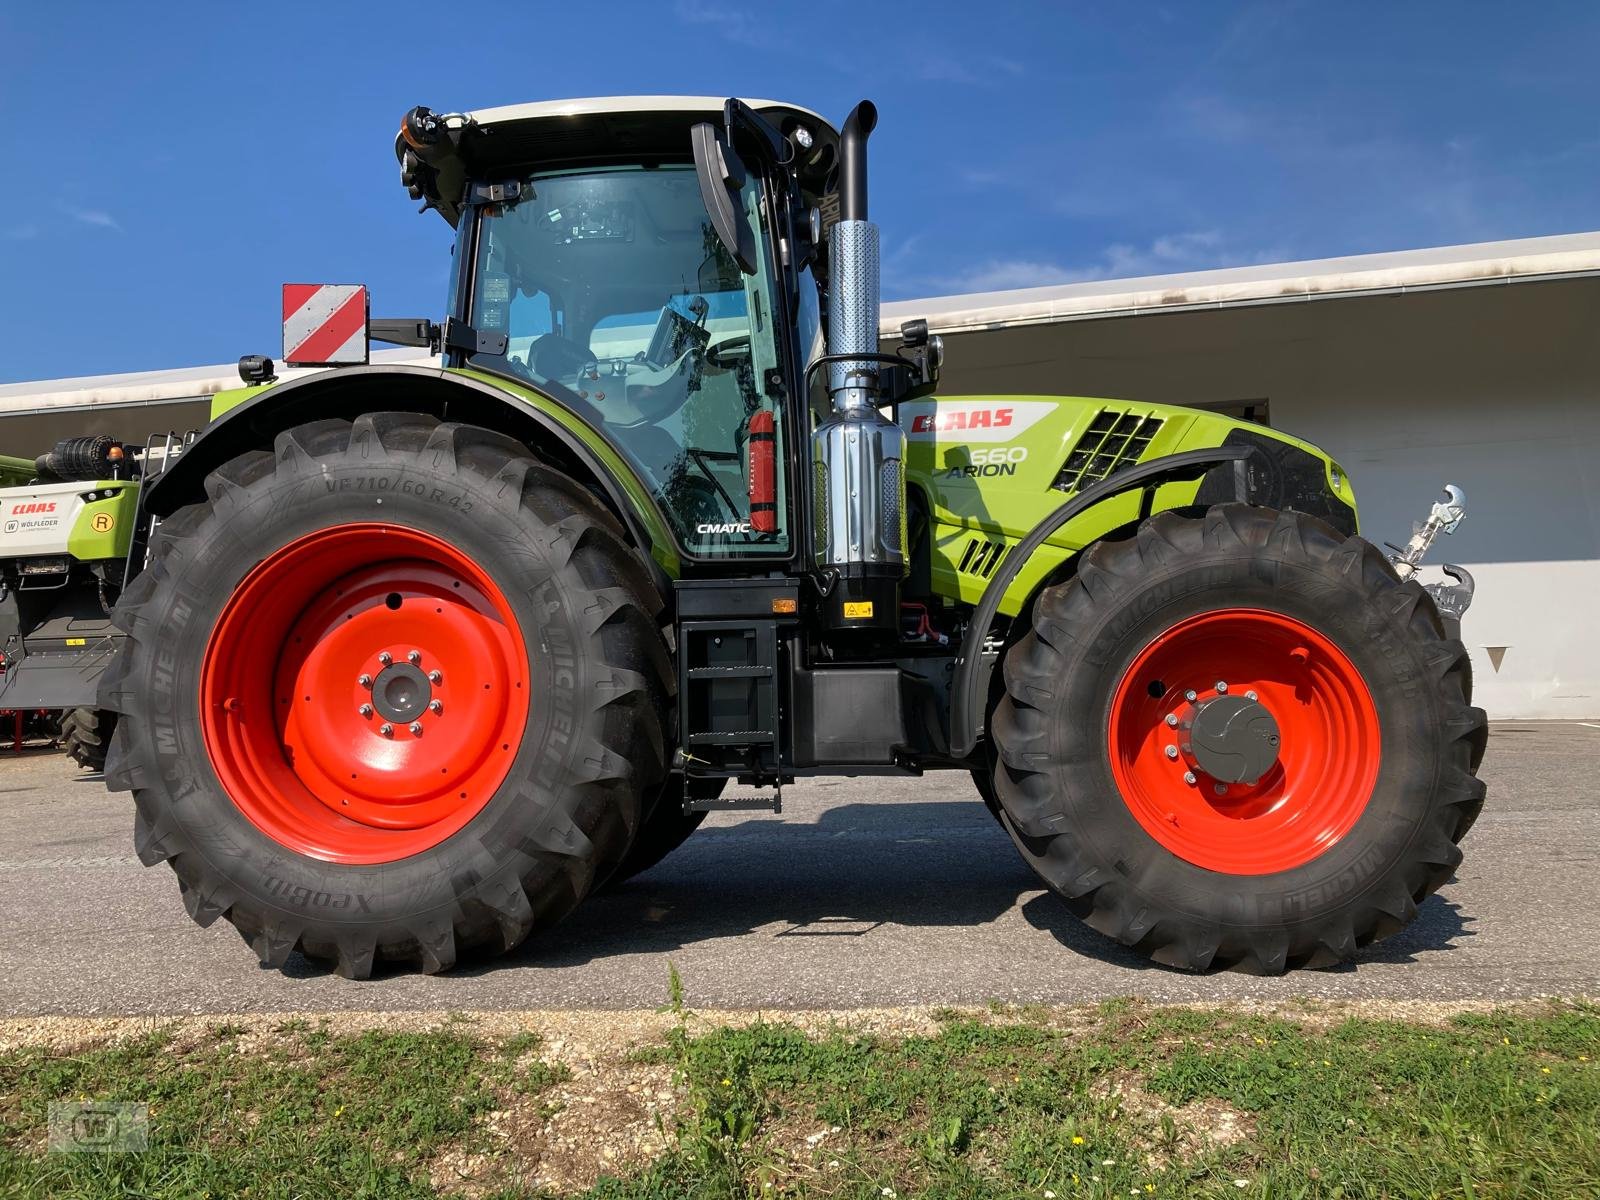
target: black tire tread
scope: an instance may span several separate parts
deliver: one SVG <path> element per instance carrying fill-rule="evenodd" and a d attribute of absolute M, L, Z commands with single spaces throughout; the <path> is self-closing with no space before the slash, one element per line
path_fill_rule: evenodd
<path fill-rule="evenodd" d="M 663 729 L 676 684 L 659 622 L 664 604 L 637 550 L 626 542 L 621 524 L 580 484 L 536 459 L 524 445 L 493 431 L 405 411 L 314 422 L 278 434 L 272 450 L 249 451 L 218 468 L 206 481 L 207 498 L 163 520 L 152 539 L 150 565 L 124 593 L 115 621 L 130 636 L 102 682 L 101 704 L 121 715 L 112 742 L 106 782 L 135 796 L 135 849 L 143 864 L 170 863 L 191 918 L 204 927 L 222 916 L 234 924 L 265 966 L 281 967 L 292 952 L 334 963 L 342 976 L 365 979 L 379 962 L 411 963 L 430 973 L 450 969 L 463 954 L 505 951 L 565 915 L 625 858 L 641 822 L 641 796 L 666 774 L 668 749 Z M 247 490 L 272 486 L 279 476 L 318 472 L 320 459 L 344 455 L 409 458 L 430 469 L 468 472 L 496 486 L 498 504 L 509 513 L 534 518 L 529 528 L 545 531 L 594 600 L 580 626 L 588 655 L 611 673 L 608 686 L 596 689 L 583 733 L 590 739 L 571 778 L 550 789 L 559 806 L 536 846 L 524 846 L 526 863 L 554 873 L 558 883 L 531 894 L 526 877 L 506 868 L 452 879 L 456 900 L 447 918 L 436 911 L 411 918 L 403 934 L 379 939 L 358 925 L 312 921 L 254 902 L 194 850 L 172 813 L 173 789 L 156 768 L 148 733 L 140 725 L 138 681 L 160 641 L 158 602 L 163 583 L 178 573 L 201 568 L 188 555 L 192 534 Z"/>
<path fill-rule="evenodd" d="M 990 717 L 998 753 L 994 788 L 1015 841 L 1049 885 L 1093 928 L 1163 964 L 1190 970 L 1229 968 L 1264 974 L 1346 961 L 1362 947 L 1401 928 L 1415 916 L 1416 905 L 1447 881 L 1462 858 L 1457 844 L 1483 808 L 1485 787 L 1475 775 L 1486 737 L 1486 715 L 1468 704 L 1465 689 L 1468 654 L 1459 639 L 1448 637 L 1431 599 L 1416 581 L 1402 582 L 1377 547 L 1302 514 L 1231 504 L 1212 507 L 1199 519 L 1167 511 L 1145 521 L 1132 538 L 1096 543 L 1083 552 L 1076 576 L 1039 594 L 1031 627 L 1004 659 L 1005 694 Z M 1126 602 L 1142 579 L 1210 550 L 1291 554 L 1353 579 L 1412 637 L 1431 673 L 1450 742 L 1424 824 L 1415 837 L 1402 870 L 1379 879 L 1360 905 L 1294 942 L 1280 929 L 1209 927 L 1192 919 L 1155 912 L 1120 875 L 1091 860 L 1060 826 L 1047 773 L 1053 766 L 1047 721 L 1042 710 L 1066 670 L 1064 651 L 1096 616 Z"/>
<path fill-rule="evenodd" d="M 64 710 L 60 720 L 58 742 L 62 750 L 81 767 L 94 771 L 101 771 L 105 769 L 110 740 L 116 721 L 115 713 L 85 706 Z"/>

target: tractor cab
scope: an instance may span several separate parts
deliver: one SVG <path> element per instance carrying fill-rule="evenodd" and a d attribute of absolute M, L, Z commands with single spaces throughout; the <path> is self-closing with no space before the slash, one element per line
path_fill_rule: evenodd
<path fill-rule="evenodd" d="M 446 117 L 419 108 L 407 114 L 397 146 L 408 188 L 458 228 L 451 312 L 473 331 L 471 341 L 453 349 L 462 365 L 528 385 L 574 410 L 626 458 L 648 487 L 688 559 L 788 558 L 796 549 L 784 462 L 807 427 L 791 409 L 806 359 L 821 351 L 818 288 L 810 268 L 818 256 L 808 217 L 833 170 L 838 136 L 818 115 L 765 101 L 642 97 L 520 105 Z M 707 204 L 704 153 L 715 154 L 718 192 Z M 696 169 L 696 126 L 712 132 Z"/>

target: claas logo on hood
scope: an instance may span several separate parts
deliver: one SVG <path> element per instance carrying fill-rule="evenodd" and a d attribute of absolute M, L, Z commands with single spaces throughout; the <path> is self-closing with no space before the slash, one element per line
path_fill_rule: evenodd
<path fill-rule="evenodd" d="M 1008 407 L 990 409 L 956 410 L 919 415 L 913 420 L 911 431 L 915 433 L 959 431 L 974 429 L 1005 428 L 1012 425 L 1013 410 Z"/>

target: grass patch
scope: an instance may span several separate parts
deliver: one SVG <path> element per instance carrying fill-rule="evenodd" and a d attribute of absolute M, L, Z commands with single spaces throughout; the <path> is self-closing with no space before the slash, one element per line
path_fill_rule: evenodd
<path fill-rule="evenodd" d="M 1600 1013 L 1586 1004 L 1458 1017 L 1445 1026 L 1356 1019 L 1321 1024 L 1217 1010 L 1157 1009 L 1121 1001 L 1101 1007 L 1092 1028 L 1063 1028 L 1043 1011 L 1000 1009 L 974 1015 L 939 1013 L 944 1025 L 934 1036 L 865 1037 L 841 1031 L 810 1038 L 792 1025 L 761 1023 L 691 1036 L 681 1026 L 668 1045 L 691 1094 L 676 1150 L 643 1176 L 608 1183 L 594 1194 L 615 1198 L 798 1195 L 834 1197 L 1158 1196 L 1267 1197 L 1554 1197 L 1600 1195 Z"/>
<path fill-rule="evenodd" d="M 70 1053 L 30 1047 L 0 1055 L 0 1194 L 21 1196 L 484 1197 L 518 1200 L 534 1196 L 541 1161 L 593 1143 L 592 1197 L 621 1200 L 796 1196 L 852 1198 L 1129 1197 L 1558 1197 L 1600 1195 L 1600 1010 L 1582 1002 L 1504 1009 L 1424 1023 L 1341 1017 L 1336 1007 L 1277 1015 L 1120 1002 L 1073 1014 L 1016 1008 L 938 1012 L 930 1033 L 870 1034 L 834 1026 L 819 1035 L 780 1021 L 718 1026 L 687 1013 L 677 988 L 660 1046 L 614 1049 L 575 1077 L 535 1032 L 493 1040 L 463 1023 L 425 1032 L 340 1033 L 302 1021 L 271 1026 L 211 1025 L 184 1035 L 163 1032 Z M 150 1104 L 150 1151 L 135 1155 L 44 1155 L 42 1132 L 47 1101 L 82 1096 Z M 670 1068 L 680 1101 L 662 1110 L 668 1148 L 642 1165 L 613 1166 L 600 1104 L 606 1079 L 665 1078 Z M 430 1171 L 443 1157 L 505 1160 L 466 1174 Z M 539 1142 L 575 1130 L 563 1149 Z"/>
<path fill-rule="evenodd" d="M 421 1164 L 448 1144 L 474 1137 L 480 1119 L 495 1106 L 494 1077 L 521 1080 L 527 1073 L 492 1057 L 480 1043 L 458 1032 L 330 1034 L 302 1022 L 287 1022 L 267 1044 L 241 1049 L 236 1026 L 219 1026 L 180 1051 L 167 1030 L 108 1047 L 67 1054 L 28 1048 L 0 1056 L 0 1193 L 7 1196 L 300 1197 L 310 1196 L 422 1197 L 435 1195 Z M 149 1150 L 138 1154 L 42 1154 L 46 1106 L 51 1100 L 76 1098 L 141 1101 L 150 1105 Z"/>

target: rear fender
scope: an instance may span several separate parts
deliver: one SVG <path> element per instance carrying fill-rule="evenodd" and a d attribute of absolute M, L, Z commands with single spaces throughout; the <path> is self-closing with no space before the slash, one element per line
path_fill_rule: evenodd
<path fill-rule="evenodd" d="M 261 389 L 251 389 L 249 398 L 221 412 L 181 454 L 145 488 L 145 510 L 155 517 L 166 517 L 183 506 L 205 499 L 205 477 L 224 463 L 245 452 L 271 447 L 278 433 L 313 420 L 332 418 L 352 420 L 364 413 L 383 411 L 415 412 L 495 430 L 523 442 L 536 456 L 590 488 L 622 522 L 632 543 L 652 559 L 666 578 L 676 578 L 680 562 L 670 533 L 649 492 L 620 456 L 577 416 L 545 396 L 504 387 L 467 373 L 399 365 L 354 367 L 320 373 Z"/>

